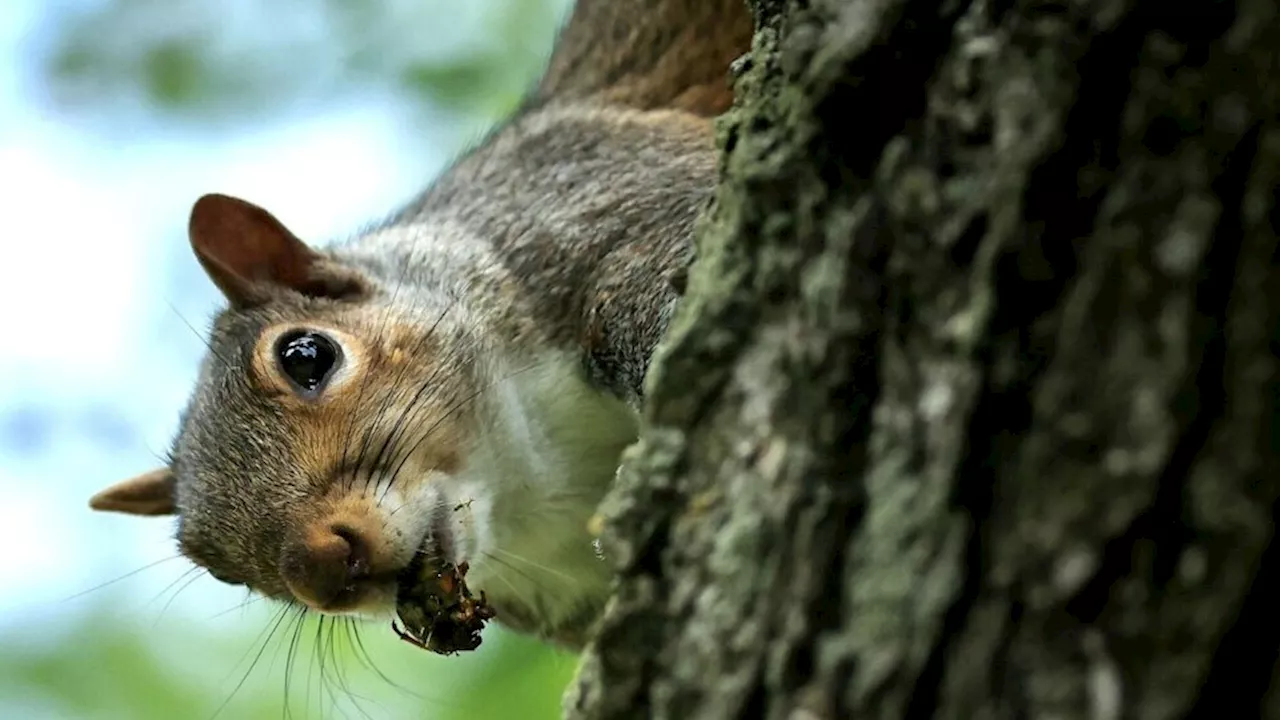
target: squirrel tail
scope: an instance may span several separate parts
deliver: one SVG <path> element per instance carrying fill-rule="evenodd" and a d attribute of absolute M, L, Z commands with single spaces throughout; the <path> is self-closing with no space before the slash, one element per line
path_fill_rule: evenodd
<path fill-rule="evenodd" d="M 537 102 L 553 98 L 593 100 L 643 109 L 674 108 L 706 117 L 726 111 L 732 101 L 729 64 L 750 48 L 753 22 L 745 0 L 576 0 L 570 19 L 562 29 L 557 48 L 534 98 Z"/>

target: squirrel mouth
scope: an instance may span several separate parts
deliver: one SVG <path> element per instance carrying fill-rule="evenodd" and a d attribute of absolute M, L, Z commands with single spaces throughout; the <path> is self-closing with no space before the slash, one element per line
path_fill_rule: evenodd
<path fill-rule="evenodd" d="M 448 513 L 436 512 L 413 558 L 397 576 L 396 615 L 403 628 L 393 619 L 391 627 L 400 638 L 420 648 L 443 655 L 475 650 L 481 643 L 481 633 L 486 623 L 496 615 L 482 591 L 476 597 L 464 582 L 468 567 L 466 562 L 454 563 L 453 539 L 447 530 Z"/>
<path fill-rule="evenodd" d="M 449 512 L 447 508 L 441 508 L 433 512 L 428 528 L 420 540 L 410 561 L 396 576 L 398 592 L 402 594 L 415 586 L 425 567 L 439 567 L 453 560 L 454 548 L 453 538 L 448 528 Z"/>

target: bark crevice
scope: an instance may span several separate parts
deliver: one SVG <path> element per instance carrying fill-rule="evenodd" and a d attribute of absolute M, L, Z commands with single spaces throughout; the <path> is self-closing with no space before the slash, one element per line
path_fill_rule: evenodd
<path fill-rule="evenodd" d="M 1280 120 L 1280 14 L 1265 0 L 1193 3 L 1175 13 L 1156 0 L 924 2 L 920 0 L 755 2 L 761 28 L 738 82 L 739 105 L 722 124 L 722 184 L 704 223 L 683 306 L 653 366 L 644 430 L 605 506 L 607 547 L 621 570 L 618 592 L 566 707 L 573 718 L 1010 718 L 1173 719 L 1256 702 L 1266 716 L 1280 718 L 1278 598 L 1266 578 L 1280 569 L 1272 538 L 1280 494 Z"/>

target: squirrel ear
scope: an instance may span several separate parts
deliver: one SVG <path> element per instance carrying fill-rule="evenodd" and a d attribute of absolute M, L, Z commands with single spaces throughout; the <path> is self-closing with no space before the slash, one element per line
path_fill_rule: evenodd
<path fill-rule="evenodd" d="M 175 480 L 171 468 L 159 468 L 111 486 L 93 496 L 89 504 L 92 509 L 102 511 L 110 511 L 143 516 L 170 515 L 175 512 L 174 493 Z"/>
<path fill-rule="evenodd" d="M 290 289 L 309 296 L 342 297 L 360 290 L 354 277 L 336 270 L 265 209 L 241 199 L 219 194 L 207 194 L 198 199 L 193 207 L 189 222 L 190 241 L 200 263 L 233 307 L 246 307 L 265 301 L 271 287 Z"/>

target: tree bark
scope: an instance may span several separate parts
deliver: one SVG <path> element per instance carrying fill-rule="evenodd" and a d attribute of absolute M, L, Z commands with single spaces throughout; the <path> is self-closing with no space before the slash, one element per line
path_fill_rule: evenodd
<path fill-rule="evenodd" d="M 1084 718 L 1279 717 L 1280 546 L 1270 546 L 1280 486 L 1278 189 L 1280 183 L 1280 16 L 1271 0 L 1160 2 L 1152 0 L 756 0 L 758 36 L 738 78 L 739 104 L 721 124 L 722 184 L 703 225 L 685 302 L 651 371 L 644 429 L 605 505 L 605 545 L 620 574 L 616 595 L 565 703 L 570 718 Z"/>

